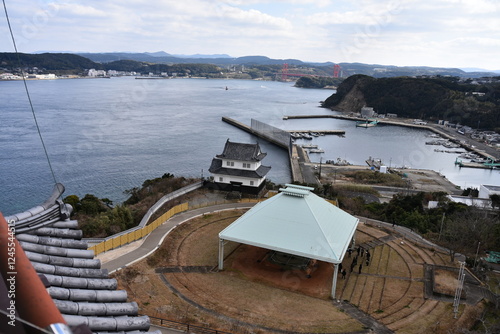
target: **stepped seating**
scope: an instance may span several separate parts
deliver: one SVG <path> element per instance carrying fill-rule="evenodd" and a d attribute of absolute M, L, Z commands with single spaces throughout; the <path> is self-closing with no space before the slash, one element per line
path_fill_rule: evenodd
<path fill-rule="evenodd" d="M 369 266 L 364 265 L 360 275 L 358 271 L 358 265 L 354 268 L 353 272 L 349 274 L 340 294 L 341 299 L 354 305 L 393 331 L 405 331 L 409 328 L 418 328 L 420 320 L 436 319 L 435 323 L 439 324 L 440 317 L 444 314 L 449 314 L 449 305 L 434 299 L 425 299 L 424 294 L 425 272 L 424 265 L 449 265 L 447 255 L 441 252 L 421 247 L 396 235 L 389 235 L 383 236 L 371 233 L 369 229 L 361 227 L 360 232 L 368 235 L 362 240 L 368 240 L 361 244 L 362 248 L 370 250 L 371 258 Z M 361 258 L 362 262 L 367 258 Z"/>

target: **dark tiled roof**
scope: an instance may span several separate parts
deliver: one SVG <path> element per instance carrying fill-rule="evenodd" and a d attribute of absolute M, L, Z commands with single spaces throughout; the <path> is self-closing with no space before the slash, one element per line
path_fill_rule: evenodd
<path fill-rule="evenodd" d="M 240 143 L 230 142 L 229 139 L 226 142 L 223 153 L 215 156 L 218 158 L 245 161 L 260 161 L 264 159 L 267 153 L 262 153 L 258 144 L 254 144 Z"/>
<path fill-rule="evenodd" d="M 93 332 L 120 333 L 126 332 L 141 333 L 147 333 L 150 327 L 149 316 L 138 316 L 138 305 L 134 302 L 127 302 L 127 294 L 125 290 L 117 290 L 117 281 L 108 277 L 108 271 L 101 268 L 100 260 L 94 258 L 94 252 L 88 249 L 88 243 L 82 240 L 82 231 L 78 229 L 78 223 L 67 218 L 72 208 L 59 201 L 55 200 L 52 204 L 46 202 L 41 209 L 37 208 L 6 218 L 7 221 L 16 219 L 16 236 L 18 240 L 37 273 L 44 276 L 51 285 L 46 289 L 69 326 L 76 326 L 85 323 Z M 22 233 L 18 233 L 18 224 Z"/>
<path fill-rule="evenodd" d="M 231 168 L 226 168 L 222 166 L 222 160 L 220 159 L 214 158 L 210 167 L 209 170 L 210 173 L 217 174 L 233 176 L 238 176 L 250 178 L 260 178 L 265 177 L 270 170 L 271 170 L 271 166 L 265 166 L 261 165 L 257 170 L 247 170 Z"/>

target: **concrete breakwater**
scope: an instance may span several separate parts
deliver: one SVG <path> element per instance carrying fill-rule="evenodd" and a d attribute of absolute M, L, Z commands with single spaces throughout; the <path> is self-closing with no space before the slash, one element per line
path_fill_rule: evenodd
<path fill-rule="evenodd" d="M 278 138 L 273 138 L 272 134 L 265 133 L 228 117 L 222 117 L 222 121 L 223 121 L 236 127 L 266 140 L 278 146 L 287 150 L 289 154 L 289 158 L 292 177 L 293 182 L 306 183 L 315 183 L 318 181 L 313 177 L 308 176 L 312 173 L 305 173 L 305 176 L 301 167 L 306 163 L 310 162 L 304 149 L 298 145 L 292 144 L 290 137 L 288 145 Z"/>

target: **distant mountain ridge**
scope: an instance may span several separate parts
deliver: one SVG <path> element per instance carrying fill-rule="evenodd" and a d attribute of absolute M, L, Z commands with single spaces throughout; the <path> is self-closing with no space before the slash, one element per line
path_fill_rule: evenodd
<path fill-rule="evenodd" d="M 132 60 L 145 62 L 171 64 L 188 64 L 186 63 L 200 64 L 205 63 L 219 66 L 242 65 L 281 65 L 286 63 L 290 66 L 332 66 L 336 63 L 330 62 L 306 62 L 296 59 L 274 59 L 264 56 L 255 56 L 231 57 L 227 55 L 204 55 L 200 54 L 192 55 L 173 55 L 162 51 L 150 53 L 133 53 L 121 52 L 99 53 L 76 53 L 98 63 L 106 63 L 119 60 Z M 430 75 L 453 76 L 472 78 L 488 76 L 497 76 L 498 73 L 486 71 L 467 71 L 457 68 L 442 68 L 422 66 L 402 66 L 355 63 L 345 63 L 339 63 L 345 77 L 356 74 L 363 74 L 376 77 L 415 76 Z"/>
<path fill-rule="evenodd" d="M 99 69 L 112 69 L 120 71 L 131 70 L 142 73 L 147 69 L 151 70 L 154 64 L 158 69 L 164 65 L 172 66 L 177 65 L 210 65 L 228 69 L 237 66 L 245 66 L 246 70 L 253 68 L 259 71 L 273 71 L 273 76 L 280 75 L 284 64 L 288 65 L 290 73 L 308 73 L 313 75 L 332 76 L 334 63 L 330 62 L 318 63 L 306 62 L 296 59 L 274 59 L 264 56 L 248 56 L 233 58 L 226 55 L 192 55 L 185 58 L 169 54 L 163 51 L 148 53 L 133 53 L 123 52 L 101 53 L 59 53 L 21 54 L 22 66 L 37 67 L 52 71 L 67 71 L 68 73 L 92 68 Z M 357 74 L 362 74 L 377 78 L 390 77 L 447 76 L 466 78 L 495 77 L 500 76 L 496 72 L 469 72 L 456 68 L 441 68 L 421 66 L 406 66 L 402 67 L 389 65 L 354 63 L 339 63 L 341 70 L 341 77 L 345 78 Z M 0 64 L 6 69 L 17 67 L 14 54 L 10 53 L 0 53 Z M 123 63 L 124 61 L 137 63 Z"/>

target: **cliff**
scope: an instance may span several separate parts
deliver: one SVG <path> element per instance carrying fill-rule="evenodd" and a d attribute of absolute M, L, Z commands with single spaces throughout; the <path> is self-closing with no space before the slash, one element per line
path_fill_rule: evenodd
<path fill-rule="evenodd" d="M 354 75 L 343 81 L 339 86 L 336 93 L 330 96 L 323 102 L 322 106 L 333 110 L 359 112 L 363 106 L 373 107 L 376 112 L 380 114 L 392 113 L 402 117 L 424 119 L 432 121 L 443 120 L 476 128 L 480 123 L 481 128 L 495 130 L 500 128 L 500 83 L 490 82 L 483 84 L 478 84 L 470 82 L 463 82 L 455 77 L 421 78 L 404 77 L 388 78 L 375 78 L 364 75 Z"/>

